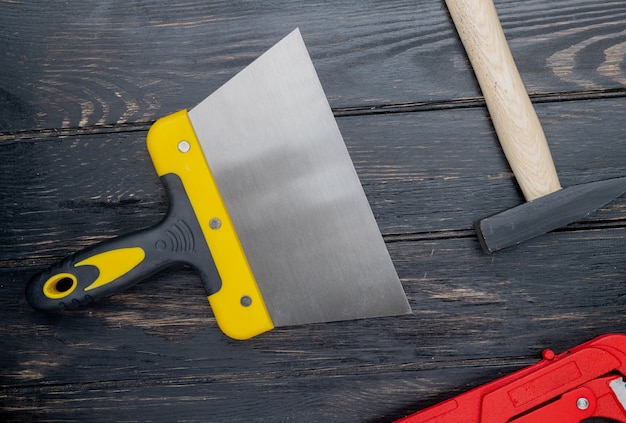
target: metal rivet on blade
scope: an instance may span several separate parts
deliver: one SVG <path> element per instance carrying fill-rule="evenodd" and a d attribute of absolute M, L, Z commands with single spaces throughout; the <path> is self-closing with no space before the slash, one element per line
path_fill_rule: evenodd
<path fill-rule="evenodd" d="M 589 402 L 587 398 L 582 397 L 577 400 L 576 405 L 580 410 L 586 410 L 589 406 Z"/>
<path fill-rule="evenodd" d="M 240 301 L 241 305 L 245 307 L 249 307 L 252 303 L 252 301 L 251 297 L 247 296 L 243 296 Z"/>
<path fill-rule="evenodd" d="M 221 220 L 217 218 L 214 218 L 210 220 L 209 225 L 211 229 L 216 230 L 220 228 L 222 224 Z"/>
<path fill-rule="evenodd" d="M 191 146 L 189 142 L 185 140 L 183 140 L 179 142 L 178 146 L 178 150 L 182 153 L 187 153 L 190 149 Z"/>

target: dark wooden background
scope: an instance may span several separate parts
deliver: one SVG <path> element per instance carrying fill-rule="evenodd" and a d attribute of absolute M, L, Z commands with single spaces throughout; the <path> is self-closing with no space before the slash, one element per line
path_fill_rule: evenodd
<path fill-rule="evenodd" d="M 2 0 L 0 12 L 0 420 L 14 421 L 389 422 L 537 361 L 547 346 L 559 352 L 604 333 L 626 331 L 626 197 L 620 198 L 583 221 L 494 255 L 483 254 L 471 227 L 474 221 L 524 202 L 498 144 L 473 73 L 442 0 L 350 1 L 268 1 Z M 83 310 L 53 318 L 29 308 L 22 293 L 29 276 L 76 250 L 160 221 L 168 203 L 145 148 L 146 131 L 155 119 L 199 102 L 294 28 L 300 27 L 414 312 L 411 316 L 314 325 L 275 330 L 248 341 L 230 340 L 217 328 L 199 279 L 189 268 L 173 268 L 126 291 Z M 605 0 L 496 0 L 496 4 L 520 72 L 534 100 L 564 186 L 626 175 L 626 2 Z"/>

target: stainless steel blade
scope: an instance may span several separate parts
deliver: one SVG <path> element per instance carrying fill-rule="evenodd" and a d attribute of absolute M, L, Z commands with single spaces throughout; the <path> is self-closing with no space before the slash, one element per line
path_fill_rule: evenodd
<path fill-rule="evenodd" d="M 410 313 L 409 305 L 327 100 L 299 31 L 295 30 L 188 113 L 202 147 L 204 154 L 225 203 L 275 326 L 331 321 Z"/>

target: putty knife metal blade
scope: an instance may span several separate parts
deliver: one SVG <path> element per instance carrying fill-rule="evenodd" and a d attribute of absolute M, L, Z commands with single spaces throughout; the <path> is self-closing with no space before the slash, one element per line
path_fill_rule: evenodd
<path fill-rule="evenodd" d="M 278 326 L 405 313 L 409 311 L 407 301 L 335 120 L 300 33 L 297 29 L 188 113 L 234 225 L 274 324 Z"/>

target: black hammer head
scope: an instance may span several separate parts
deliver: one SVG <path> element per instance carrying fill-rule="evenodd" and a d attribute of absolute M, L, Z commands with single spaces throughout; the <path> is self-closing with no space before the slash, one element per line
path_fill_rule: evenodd
<path fill-rule="evenodd" d="M 565 188 L 495 215 L 478 221 L 475 225 L 479 240 L 485 252 L 490 253 L 511 246 L 561 227 L 585 217 L 604 205 L 626 192 L 626 177 L 618 178 L 577 185 Z"/>

